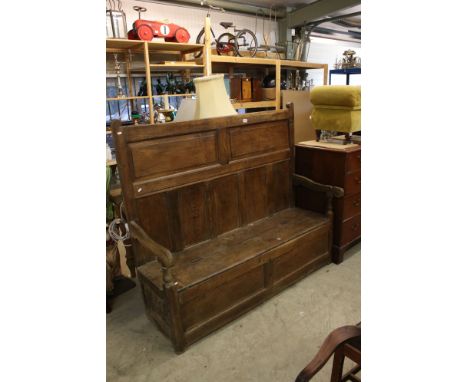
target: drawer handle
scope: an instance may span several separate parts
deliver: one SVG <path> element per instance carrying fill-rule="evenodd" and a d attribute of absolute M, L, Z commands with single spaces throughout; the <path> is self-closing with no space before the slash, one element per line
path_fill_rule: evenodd
<path fill-rule="evenodd" d="M 355 178 L 354 178 L 357 183 L 360 184 L 361 183 L 361 179 L 360 178 L 356 176 Z"/>
<path fill-rule="evenodd" d="M 352 230 L 355 231 L 358 229 L 359 225 L 356 223 L 352 226 Z"/>
<path fill-rule="evenodd" d="M 360 206 L 360 200 L 355 200 L 353 203 L 354 206 L 356 207 Z"/>

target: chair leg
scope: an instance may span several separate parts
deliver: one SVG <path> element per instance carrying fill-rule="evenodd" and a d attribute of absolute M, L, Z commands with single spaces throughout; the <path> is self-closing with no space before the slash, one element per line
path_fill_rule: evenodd
<path fill-rule="evenodd" d="M 358 373 L 361 369 L 360 365 L 357 365 L 354 367 L 344 375 L 342 380 L 344 381 L 361 382 L 361 379 L 354 374 Z"/>
<path fill-rule="evenodd" d="M 333 382 L 341 382 L 342 380 L 343 369 L 345 354 L 344 356 L 343 348 L 341 345 L 335 352 L 333 362 L 332 373 L 330 381 Z"/>

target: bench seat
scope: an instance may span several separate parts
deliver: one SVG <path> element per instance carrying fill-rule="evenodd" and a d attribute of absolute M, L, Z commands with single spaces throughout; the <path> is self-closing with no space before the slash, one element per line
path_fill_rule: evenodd
<path fill-rule="evenodd" d="M 242 264 L 291 240 L 328 223 L 328 218 L 322 214 L 297 208 L 290 208 L 245 226 L 223 234 L 213 239 L 194 245 L 174 254 L 174 265 L 172 269 L 173 276 L 179 290 L 190 288 L 222 272 Z M 141 266 L 138 270 L 144 277 L 162 290 L 163 286 L 161 267 L 157 264 L 151 262 Z M 325 246 L 324 252 L 328 251 Z"/>
<path fill-rule="evenodd" d="M 329 247 L 331 236 L 331 221 L 325 215 L 297 208 L 288 208 L 258 221 L 220 235 L 210 240 L 194 245 L 174 254 L 171 270 L 177 301 L 179 305 L 180 328 L 184 335 L 185 346 L 194 342 L 243 313 L 256 306 L 260 302 L 279 292 L 289 285 L 299 280 L 309 273 L 331 262 Z M 149 315 L 167 336 L 171 337 L 171 316 L 165 293 L 161 266 L 156 260 L 139 267 L 138 272 Z"/>
<path fill-rule="evenodd" d="M 182 352 L 190 345 L 238 317 L 317 269 L 331 262 L 333 198 L 344 196 L 342 190 L 332 186 L 320 184 L 294 173 L 294 149 L 293 110 L 291 106 L 287 110 L 154 125 L 123 126 L 117 121 L 112 124 L 127 219 L 130 232 L 135 264 L 147 315 L 172 342 L 176 352 Z"/>

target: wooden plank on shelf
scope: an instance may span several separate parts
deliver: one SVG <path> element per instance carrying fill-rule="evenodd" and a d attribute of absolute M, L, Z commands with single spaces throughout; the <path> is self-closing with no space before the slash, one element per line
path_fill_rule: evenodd
<path fill-rule="evenodd" d="M 152 87 L 151 70 L 149 60 L 149 52 L 148 43 L 144 43 L 144 53 L 145 71 L 147 90 L 147 96 L 151 98 L 151 102 L 149 102 L 149 106 L 150 124 L 154 124 L 154 112 L 152 98 Z"/>
<path fill-rule="evenodd" d="M 276 65 L 276 59 L 259 58 L 230 56 L 217 56 L 213 55 L 211 58 L 212 63 L 213 62 L 223 63 L 240 64 L 263 65 Z"/>
<path fill-rule="evenodd" d="M 173 42 L 147 42 L 148 50 L 150 53 L 163 51 L 170 52 L 177 52 L 175 53 L 184 52 L 188 53 L 192 52 L 202 50 L 204 46 L 203 44 L 185 44 Z M 117 39 L 106 39 L 106 49 L 117 49 L 126 50 L 131 49 L 144 50 L 144 41 L 139 40 Z"/>
<path fill-rule="evenodd" d="M 275 106 L 276 110 L 280 110 L 281 108 L 281 65 L 280 60 L 276 60 L 275 75 Z"/>
<path fill-rule="evenodd" d="M 106 48 L 106 53 L 120 53 L 118 54 L 126 53 L 130 50 L 134 53 L 140 53 L 142 52 L 142 48 L 138 49 L 120 49 L 110 48 Z"/>
<path fill-rule="evenodd" d="M 203 72 L 204 76 L 208 76 L 212 74 L 212 62 L 211 43 L 211 20 L 209 16 L 205 17 L 204 30 L 204 39 L 203 60 L 204 70 Z"/>
<path fill-rule="evenodd" d="M 154 68 L 159 69 L 187 69 L 198 68 L 202 68 L 205 66 L 192 61 L 166 61 L 163 63 L 150 64 L 150 67 L 154 69 Z"/>
<path fill-rule="evenodd" d="M 271 107 L 273 108 L 276 107 L 276 101 L 272 100 L 274 101 L 267 101 L 247 102 L 239 102 L 233 103 L 233 107 L 236 109 L 262 108 Z"/>
<path fill-rule="evenodd" d="M 194 96 L 197 94 L 193 93 L 185 93 L 181 94 L 154 94 L 153 97 L 166 97 L 164 96 L 173 97 L 183 97 Z"/>
<path fill-rule="evenodd" d="M 181 54 L 185 54 L 185 52 L 174 51 L 166 50 L 158 50 L 156 51 L 150 51 L 150 56 L 153 55 L 175 55 L 179 56 Z"/>
<path fill-rule="evenodd" d="M 106 39 L 106 49 L 121 50 L 135 49 L 136 48 L 143 49 L 143 46 L 144 42 L 139 40 L 117 39 Z"/>
<path fill-rule="evenodd" d="M 328 66 L 327 64 L 317 63 L 308 62 L 291 60 L 279 60 L 281 64 L 282 67 L 289 68 L 295 68 L 316 69 L 323 69 Z"/>
<path fill-rule="evenodd" d="M 131 54 L 127 52 L 125 55 L 126 65 L 127 82 L 128 94 L 136 94 L 133 90 L 133 82 L 131 79 Z M 130 101 L 132 111 L 133 110 L 135 110 L 135 99 L 131 99 L 131 103 Z"/>
<path fill-rule="evenodd" d="M 148 48 L 150 52 L 156 52 L 154 51 L 164 50 L 178 52 L 185 52 L 189 53 L 189 51 L 199 51 L 204 48 L 204 44 L 191 44 L 171 42 L 148 42 Z"/>
<path fill-rule="evenodd" d="M 129 100 L 142 99 L 146 99 L 150 97 L 144 96 L 135 96 L 133 97 L 120 97 L 106 98 L 106 101 L 120 101 Z"/>
<path fill-rule="evenodd" d="M 285 54 L 280 54 L 279 58 L 277 53 L 271 52 L 257 51 L 254 57 L 255 58 L 279 59 L 283 59 L 284 55 Z M 252 58 L 250 54 L 250 52 L 241 50 L 240 53 L 241 57 L 243 57 Z M 218 55 L 217 49 L 213 48 L 212 47 L 211 52 L 214 55 Z M 233 53 L 228 53 L 230 54 L 225 54 L 223 55 L 233 57 L 237 56 Z"/>

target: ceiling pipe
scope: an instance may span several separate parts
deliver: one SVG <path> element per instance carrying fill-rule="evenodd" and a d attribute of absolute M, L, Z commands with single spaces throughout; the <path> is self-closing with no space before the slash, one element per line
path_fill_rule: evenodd
<path fill-rule="evenodd" d="M 302 29 L 304 33 L 301 33 L 303 41 L 306 43 L 310 42 L 310 37 L 312 32 L 319 33 L 326 35 L 330 35 L 330 30 L 325 28 L 318 28 L 318 26 L 324 23 L 329 22 L 346 19 L 347 18 L 360 15 L 361 13 L 360 11 L 342 15 L 322 19 L 307 23 Z M 355 32 L 349 31 L 345 32 L 333 31 L 335 34 L 342 34 L 350 36 L 360 42 L 360 32 Z M 307 49 L 303 49 L 301 60 L 305 61 L 308 59 L 305 56 Z M 318 30 L 321 29 L 322 33 Z"/>
<path fill-rule="evenodd" d="M 341 30 L 334 30 L 334 29 L 318 27 L 318 28 L 313 29 L 315 33 L 331 35 L 336 34 L 341 34 L 349 36 L 357 40 L 360 40 L 361 36 L 361 34 L 362 33 L 349 30 L 345 31 Z"/>
<path fill-rule="evenodd" d="M 270 15 L 270 8 L 235 3 L 230 1 L 222 0 L 209 0 L 209 4 L 214 5 L 212 6 L 223 8 L 228 12 L 232 11 L 238 13 L 253 15 L 259 14 L 260 11 L 263 11 L 266 15 Z M 203 10 L 206 10 L 207 14 L 209 9 L 206 5 L 201 7 L 201 0 L 175 0 L 169 1 L 159 0 L 142 0 L 142 2 L 157 3 L 167 5 L 183 5 L 192 7 L 196 7 Z M 277 19 L 286 17 L 286 11 L 283 9 L 276 9 L 276 17 Z M 273 12 L 273 8 L 271 11 Z"/>
<path fill-rule="evenodd" d="M 353 23 L 347 20 L 338 20 L 331 22 L 333 23 L 340 26 L 348 28 L 352 28 L 361 29 L 361 27 L 360 23 Z"/>
<path fill-rule="evenodd" d="M 334 17 L 326 18 L 319 20 L 307 23 L 305 27 L 306 27 L 306 29 L 311 31 L 319 25 L 326 22 L 332 22 L 334 21 L 346 19 L 346 18 L 361 15 L 361 14 L 360 10 L 359 12 L 355 12 L 348 14 L 336 16 Z"/>

